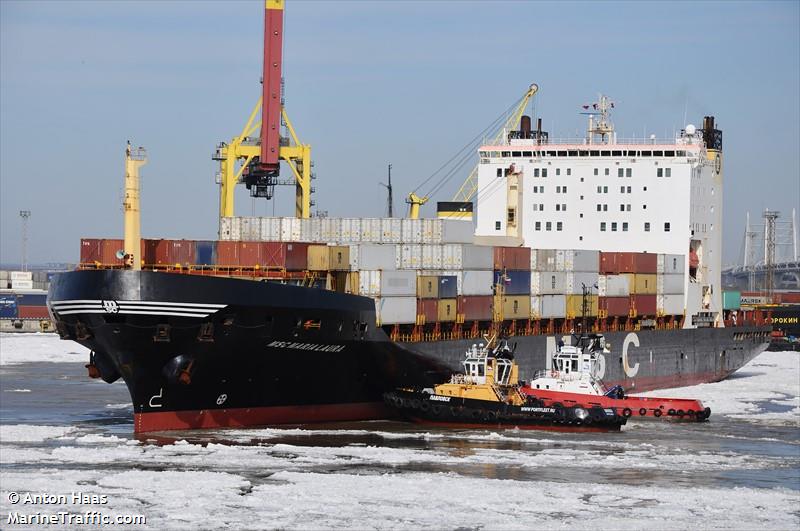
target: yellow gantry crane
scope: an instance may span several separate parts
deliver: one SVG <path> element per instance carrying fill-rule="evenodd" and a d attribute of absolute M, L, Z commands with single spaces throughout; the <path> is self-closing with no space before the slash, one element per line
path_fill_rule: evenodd
<path fill-rule="evenodd" d="M 220 143 L 212 159 L 219 161 L 220 206 L 219 211 L 221 217 L 234 217 L 234 189 L 236 184 L 242 182 L 242 175 L 254 159 L 260 156 L 261 150 L 259 137 L 252 137 L 261 127 L 261 120 L 255 120 L 261 110 L 262 100 L 260 97 L 240 135 L 235 137 L 228 143 Z M 311 146 L 300 142 L 284 108 L 281 108 L 281 114 L 290 136 L 289 145 L 281 145 L 279 149 L 279 157 L 287 162 L 293 173 L 296 187 L 295 217 L 310 218 L 312 179 Z M 282 181 L 276 184 L 289 184 Z M 237 162 L 241 163 L 237 169 Z"/>
<path fill-rule="evenodd" d="M 312 185 L 311 146 L 300 142 L 283 106 L 281 91 L 282 51 L 284 0 L 265 0 L 263 79 L 262 95 L 252 112 L 240 135 L 234 138 L 228 143 L 221 143 L 212 158 L 220 163 L 218 180 L 220 185 L 220 218 L 234 216 L 234 188 L 237 183 L 246 182 L 252 196 L 271 198 L 274 185 L 294 184 L 296 189 L 295 200 L 295 216 L 299 218 L 310 218 Z M 286 161 L 294 175 L 294 181 L 279 180 L 279 160 Z M 289 133 L 289 139 L 280 137 L 280 123 L 285 125 Z M 262 120 L 256 120 L 260 111 Z"/>

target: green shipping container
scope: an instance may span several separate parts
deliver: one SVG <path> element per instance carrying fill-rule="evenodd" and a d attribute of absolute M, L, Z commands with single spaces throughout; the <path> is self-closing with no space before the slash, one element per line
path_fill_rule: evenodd
<path fill-rule="evenodd" d="M 741 295 L 741 291 L 723 291 L 723 310 L 740 310 Z"/>

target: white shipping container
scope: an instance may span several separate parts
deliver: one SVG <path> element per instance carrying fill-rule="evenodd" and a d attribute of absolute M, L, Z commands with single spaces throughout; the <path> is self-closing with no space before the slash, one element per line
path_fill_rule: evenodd
<path fill-rule="evenodd" d="M 256 217 L 240 217 L 240 241 L 258 241 L 260 238 L 260 219 Z"/>
<path fill-rule="evenodd" d="M 493 270 L 494 264 L 494 251 L 492 246 L 464 245 L 462 249 L 462 265 L 465 270 Z"/>
<path fill-rule="evenodd" d="M 403 244 L 398 246 L 400 250 L 399 252 L 400 256 L 400 262 L 399 269 L 422 269 L 422 244 Z"/>
<path fill-rule="evenodd" d="M 396 270 L 396 246 L 392 245 L 374 244 L 361 244 L 359 247 L 359 255 L 358 264 L 360 268 L 370 270 Z"/>
<path fill-rule="evenodd" d="M 260 220 L 259 241 L 280 241 L 280 222 L 278 218 L 270 217 L 262 217 Z"/>
<path fill-rule="evenodd" d="M 358 294 L 363 296 L 376 297 L 380 295 L 381 285 L 381 271 L 377 271 L 359 270 L 359 285 Z"/>
<path fill-rule="evenodd" d="M 422 243 L 433 244 L 441 243 L 442 231 L 442 220 L 437 218 L 431 219 L 422 219 Z"/>
<path fill-rule="evenodd" d="M 566 274 L 563 272 L 555 272 L 551 271 L 543 272 L 536 272 L 531 272 L 531 295 L 565 294 L 566 285 Z"/>
<path fill-rule="evenodd" d="M 598 295 L 604 297 L 612 297 L 629 296 L 630 292 L 629 277 L 625 275 L 599 275 L 598 280 Z"/>
<path fill-rule="evenodd" d="M 659 274 L 657 277 L 657 295 L 671 295 L 678 294 L 682 296 L 685 291 L 684 274 Z"/>
<path fill-rule="evenodd" d="M 422 219 L 402 219 L 401 226 L 401 243 L 422 243 Z"/>
<path fill-rule="evenodd" d="M 531 254 L 536 253 L 536 261 L 532 265 L 532 271 L 556 271 L 556 261 L 557 259 L 555 250 L 540 249 L 538 250 L 532 250 Z"/>
<path fill-rule="evenodd" d="M 555 250 L 555 271 L 565 271 L 566 253 L 568 252 L 565 250 Z"/>
<path fill-rule="evenodd" d="M 241 233 L 240 229 L 241 225 L 241 221 L 239 217 L 226 217 L 221 219 L 220 224 L 220 239 L 227 241 L 239 241 Z"/>
<path fill-rule="evenodd" d="M 343 218 L 340 220 L 341 226 L 340 238 L 342 243 L 357 243 L 361 241 L 361 218 Z"/>
<path fill-rule="evenodd" d="M 32 272 L 28 271 L 11 271 L 9 277 L 11 281 L 20 281 L 33 280 Z"/>
<path fill-rule="evenodd" d="M 300 219 L 296 218 L 285 217 L 281 218 L 281 241 L 286 242 L 300 241 L 301 235 L 301 228 Z"/>
<path fill-rule="evenodd" d="M 359 271 L 359 261 L 360 263 L 359 256 L 360 246 L 357 244 L 350 244 L 349 249 L 350 271 Z"/>
<path fill-rule="evenodd" d="M 564 270 L 578 272 L 595 272 L 599 271 L 599 251 L 593 250 L 566 250 L 564 256 Z"/>
<path fill-rule="evenodd" d="M 463 244 L 444 244 L 442 247 L 442 268 L 448 270 L 461 270 L 463 265 Z"/>
<path fill-rule="evenodd" d="M 442 219 L 441 232 L 441 243 L 447 244 L 464 243 L 473 243 L 475 228 L 472 221 Z"/>
<path fill-rule="evenodd" d="M 29 280 L 21 279 L 15 280 L 11 279 L 11 289 L 15 290 L 26 289 L 33 289 L 33 281 Z"/>
<path fill-rule="evenodd" d="M 541 319 L 562 318 L 566 316 L 566 295 L 540 295 L 540 310 L 539 315 Z"/>
<path fill-rule="evenodd" d="M 685 271 L 685 255 L 669 254 L 659 254 L 657 258 L 657 273 L 676 274 L 683 274 Z"/>
<path fill-rule="evenodd" d="M 434 244 L 427 244 L 422 246 L 422 267 L 426 269 L 442 269 L 442 246 Z"/>
<path fill-rule="evenodd" d="M 566 294 L 582 294 L 584 285 L 588 291 L 587 294 L 598 295 L 598 287 L 599 274 L 595 272 L 566 272 Z"/>
<path fill-rule="evenodd" d="M 0 281 L 5 281 L 9 280 L 10 276 L 10 272 L 6 270 L 0 270 Z"/>
<path fill-rule="evenodd" d="M 382 271 L 380 277 L 380 296 L 384 297 L 401 296 L 416 296 L 417 290 L 417 271 Z"/>
<path fill-rule="evenodd" d="M 402 238 L 402 220 L 397 218 L 383 218 L 379 221 L 381 222 L 381 243 L 400 243 Z"/>
<path fill-rule="evenodd" d="M 662 315 L 684 315 L 684 295 L 680 294 L 666 294 L 664 295 L 657 295 L 657 312 Z"/>
<path fill-rule="evenodd" d="M 462 291 L 460 294 L 468 296 L 483 295 L 493 295 L 493 289 L 494 275 L 493 271 L 473 270 L 463 270 Z"/>
<path fill-rule="evenodd" d="M 321 224 L 321 237 L 323 242 L 339 243 L 341 240 L 341 220 L 338 218 L 323 218 Z M 349 243 L 348 241 L 343 243 Z"/>
<path fill-rule="evenodd" d="M 381 297 L 375 299 L 377 325 L 390 324 L 414 324 L 416 320 L 417 302 L 416 297 Z"/>
<path fill-rule="evenodd" d="M 361 223 L 361 242 L 381 243 L 382 239 L 382 223 L 380 218 L 362 218 Z"/>

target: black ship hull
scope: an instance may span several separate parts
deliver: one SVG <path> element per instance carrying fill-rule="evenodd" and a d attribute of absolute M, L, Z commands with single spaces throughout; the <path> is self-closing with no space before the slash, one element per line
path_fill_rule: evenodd
<path fill-rule="evenodd" d="M 447 380 L 452 372 L 459 370 L 464 350 L 477 340 L 395 343 L 375 323 L 375 311 L 372 299 L 317 289 L 246 280 L 165 273 L 112 270 L 67 272 L 53 277 L 47 303 L 61 338 L 76 341 L 93 351 L 90 370 L 108 382 L 122 378 L 129 389 L 134 408 L 135 432 L 384 418 L 391 413 L 384 406 L 382 394 L 400 387 L 428 387 Z M 623 332 L 606 333 L 613 348 L 606 362 L 605 381 L 638 390 L 719 380 L 741 367 L 767 346 L 766 328 L 715 329 L 637 332 L 638 346 Z M 547 350 L 556 348 L 554 336 L 516 336 L 517 358 L 524 379 L 545 367 Z M 623 346 L 627 351 L 628 374 L 624 372 Z M 633 377 L 629 376 L 637 362 L 638 367 Z"/>

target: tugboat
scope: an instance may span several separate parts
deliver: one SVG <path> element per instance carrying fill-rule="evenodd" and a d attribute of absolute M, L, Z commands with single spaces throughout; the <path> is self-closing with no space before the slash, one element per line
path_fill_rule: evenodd
<path fill-rule="evenodd" d="M 613 407 L 548 405 L 541 400 L 522 393 L 518 378 L 518 368 L 507 340 L 500 341 L 497 347 L 492 350 L 493 337 L 484 344 L 474 345 L 468 350 L 463 361 L 464 373 L 452 375 L 449 382 L 437 385 L 432 388 L 403 388 L 383 394 L 386 404 L 405 418 L 414 422 L 460 427 L 488 427 L 533 429 L 559 431 L 619 431 L 627 419 Z"/>
<path fill-rule="evenodd" d="M 635 397 L 626 395 L 624 390 L 619 384 L 608 389 L 596 375 L 602 372 L 598 369 L 602 363 L 600 354 L 609 354 L 604 336 L 599 334 L 586 334 L 577 339 L 577 345 L 560 345 L 554 354 L 550 370 L 538 371 L 530 383 L 521 387 L 521 392 L 530 397 L 534 397 L 548 406 L 574 406 L 608 408 L 618 408 L 625 418 L 634 417 L 652 419 L 662 418 L 671 420 L 704 421 L 708 419 L 711 413 L 710 408 L 704 407 L 699 400 L 689 399 L 646 397 Z"/>

